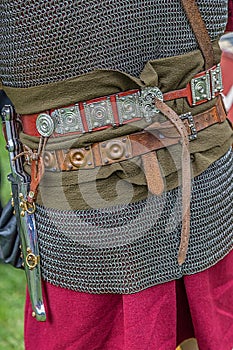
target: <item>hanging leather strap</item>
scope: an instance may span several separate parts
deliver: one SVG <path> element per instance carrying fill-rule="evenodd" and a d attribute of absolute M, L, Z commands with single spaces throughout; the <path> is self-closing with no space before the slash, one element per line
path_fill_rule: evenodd
<path fill-rule="evenodd" d="M 154 151 L 141 155 L 142 158 L 144 171 L 147 181 L 148 190 L 153 194 L 156 195 L 160 195 L 163 193 L 164 189 L 164 184 L 158 159 L 155 151 Z"/>
<path fill-rule="evenodd" d="M 188 247 L 190 232 L 190 211 L 191 189 L 191 167 L 190 163 L 189 140 L 187 131 L 178 115 L 168 106 L 157 98 L 155 98 L 155 106 L 164 114 L 177 130 L 181 137 L 182 152 L 181 156 L 182 162 L 182 226 L 180 243 L 178 255 L 178 261 L 179 265 L 183 264 L 186 258 Z M 153 123 L 145 130 L 153 129 Z"/>
<path fill-rule="evenodd" d="M 195 35 L 197 41 L 200 49 L 203 55 L 205 63 L 205 70 L 207 70 L 211 68 L 214 64 L 214 55 L 210 37 L 207 30 L 206 26 L 202 18 L 198 7 L 195 0 L 181 0 L 181 2 L 186 13 L 188 19 Z"/>

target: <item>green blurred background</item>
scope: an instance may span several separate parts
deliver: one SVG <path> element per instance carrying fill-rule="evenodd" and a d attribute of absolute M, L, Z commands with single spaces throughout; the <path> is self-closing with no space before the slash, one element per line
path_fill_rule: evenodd
<path fill-rule="evenodd" d="M 0 350 L 24 350 L 23 339 L 23 327 L 25 288 L 25 279 L 23 271 L 14 268 L 6 265 L 0 264 Z M 5 149 L 5 141 L 2 135 L 1 124 L 0 125 L 0 167 L 1 177 L 0 188 L 0 200 L 3 207 L 10 198 L 10 186 L 6 175 L 10 173 L 10 169 L 7 152 Z"/>

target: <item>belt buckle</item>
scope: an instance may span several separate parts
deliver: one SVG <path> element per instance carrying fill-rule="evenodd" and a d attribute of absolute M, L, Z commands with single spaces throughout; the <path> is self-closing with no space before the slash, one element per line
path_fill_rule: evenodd
<path fill-rule="evenodd" d="M 146 121 L 149 123 L 151 122 L 153 117 L 160 112 L 155 106 L 155 102 L 154 101 L 155 97 L 156 97 L 162 101 L 163 101 L 163 95 L 159 88 L 157 87 L 145 87 L 141 89 L 141 91 L 140 102 L 142 114 Z"/>
<path fill-rule="evenodd" d="M 220 64 L 219 63 L 216 67 L 210 70 L 211 81 L 212 97 L 213 98 L 219 93 L 223 91 L 222 73 Z"/>
<path fill-rule="evenodd" d="M 180 118 L 182 121 L 187 120 L 188 124 L 191 134 L 189 136 L 189 140 L 191 141 L 197 139 L 197 131 L 195 125 L 194 119 L 191 113 L 192 112 L 190 112 L 180 115 Z"/>
<path fill-rule="evenodd" d="M 210 79 L 210 75 L 209 71 L 208 71 L 203 74 L 192 79 L 191 80 L 192 103 L 193 106 L 202 103 L 211 99 L 211 90 Z"/>

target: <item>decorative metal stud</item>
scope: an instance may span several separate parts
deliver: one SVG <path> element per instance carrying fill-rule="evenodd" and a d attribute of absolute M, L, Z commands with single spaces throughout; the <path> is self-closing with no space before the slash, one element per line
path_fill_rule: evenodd
<path fill-rule="evenodd" d="M 123 124 L 123 122 L 136 118 L 140 118 L 142 117 L 141 112 L 139 105 L 139 100 L 140 94 L 138 91 L 137 93 L 129 95 L 130 96 L 121 96 L 123 97 L 116 96 L 116 101 L 119 119 L 120 124 Z"/>
<path fill-rule="evenodd" d="M 114 124 L 114 118 L 111 104 L 109 98 L 106 98 L 106 100 L 98 102 L 86 103 L 84 103 L 84 108 L 89 131 L 91 131 L 95 128 L 101 127 Z"/>
<path fill-rule="evenodd" d="M 210 79 L 210 75 L 208 71 L 204 76 L 202 76 L 195 78 L 192 79 L 191 82 L 192 102 L 193 105 L 195 105 L 205 100 L 210 100 L 211 98 Z"/>
<path fill-rule="evenodd" d="M 45 137 L 49 137 L 54 131 L 55 128 L 53 119 L 52 118 L 49 114 L 43 113 L 42 113 L 38 115 L 36 122 L 36 126 L 37 130 L 41 136 Z"/>
<path fill-rule="evenodd" d="M 83 132 L 84 130 L 78 104 L 76 106 L 70 107 L 55 110 L 52 114 L 52 116 L 56 122 L 55 131 L 55 132 L 59 134 L 63 134 L 71 132 Z"/>
<path fill-rule="evenodd" d="M 106 148 L 106 154 L 108 157 L 109 158 L 115 160 L 122 158 L 123 154 L 124 156 L 125 150 L 124 144 L 123 142 L 119 140 L 114 140 L 116 141 L 109 141 Z"/>
<path fill-rule="evenodd" d="M 54 152 L 51 152 L 45 151 L 43 157 L 44 164 L 45 168 L 53 168 L 57 166 L 57 164 Z"/>
<path fill-rule="evenodd" d="M 81 149 L 77 149 L 79 150 L 71 150 L 69 154 L 69 158 L 70 162 L 74 167 L 79 168 L 85 165 L 86 163 L 85 152 Z"/>
<path fill-rule="evenodd" d="M 76 170 L 80 168 L 88 169 L 89 168 L 93 168 L 94 164 L 92 150 L 91 148 L 87 149 L 83 148 L 76 148 L 69 150 L 69 151 L 66 155 L 64 151 L 64 166 L 69 170 Z"/>
<path fill-rule="evenodd" d="M 103 142 L 101 145 L 100 150 L 101 156 L 103 163 L 108 164 L 114 163 L 116 161 L 121 161 L 125 160 L 131 156 L 132 152 L 131 143 L 129 138 L 127 137 L 122 138 L 118 138 Z"/>

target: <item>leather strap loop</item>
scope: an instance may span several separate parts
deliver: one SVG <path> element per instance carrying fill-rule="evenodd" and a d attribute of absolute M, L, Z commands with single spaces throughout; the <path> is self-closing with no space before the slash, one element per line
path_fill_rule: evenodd
<path fill-rule="evenodd" d="M 184 9 L 186 14 L 194 33 L 200 49 L 203 55 L 205 62 L 205 70 L 209 69 L 213 66 L 214 62 L 214 55 L 210 37 L 207 30 L 206 26 L 202 18 L 198 7 L 195 0 L 181 0 Z"/>

